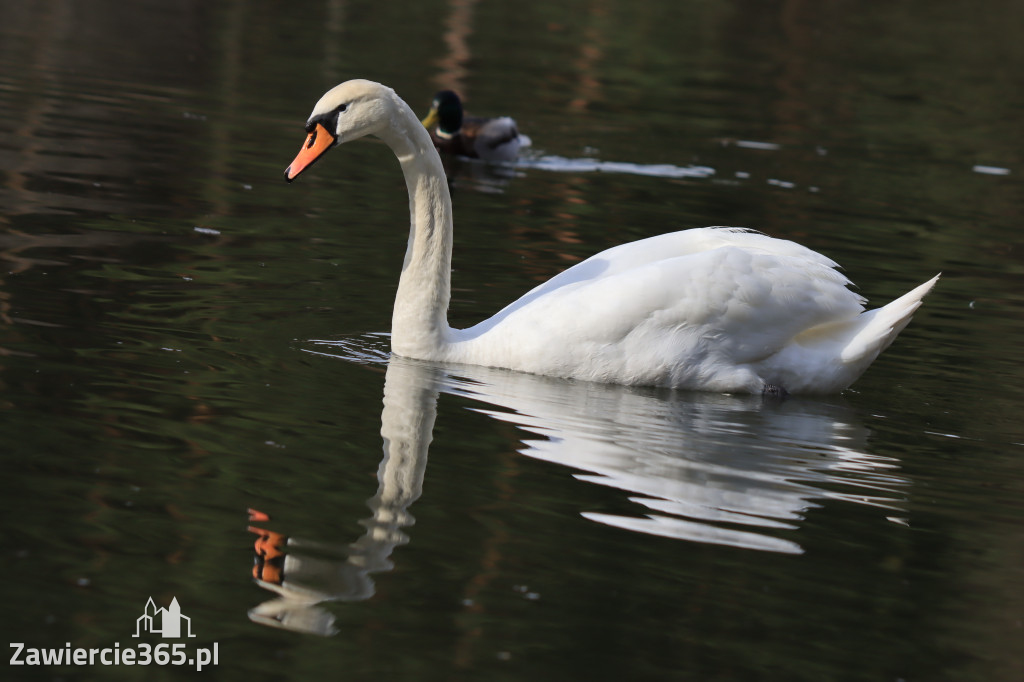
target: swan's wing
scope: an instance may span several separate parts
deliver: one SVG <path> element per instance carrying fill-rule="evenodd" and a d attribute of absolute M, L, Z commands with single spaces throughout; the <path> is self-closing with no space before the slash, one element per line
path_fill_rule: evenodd
<path fill-rule="evenodd" d="M 602 252 L 566 270 L 527 293 L 520 301 L 576 282 L 611 277 L 651 264 L 684 256 L 690 256 L 729 246 L 736 247 L 749 252 L 793 259 L 793 267 L 812 269 L 845 285 L 850 283 L 843 275 L 835 270 L 838 266 L 834 261 L 795 242 L 773 238 L 745 228 L 725 227 L 708 227 L 669 233 L 619 245 Z"/>
<path fill-rule="evenodd" d="M 547 339 L 572 339 L 573 347 L 597 350 L 611 346 L 638 348 L 659 346 L 658 352 L 674 355 L 664 344 L 687 346 L 678 348 L 681 355 L 712 349 L 734 363 L 755 362 L 776 352 L 796 336 L 816 326 L 851 320 L 862 311 L 862 299 L 846 288 L 848 281 L 830 260 L 797 244 L 746 231 L 708 228 L 669 234 L 616 247 L 578 264 L 535 289 L 491 318 L 466 332 L 472 336 L 482 335 L 513 340 L 509 354 L 554 353 L 556 349 L 544 348 Z"/>
<path fill-rule="evenodd" d="M 783 286 L 806 279 L 830 284 L 829 291 L 843 300 L 853 297 L 863 304 L 861 299 L 844 288 L 851 282 L 838 271 L 834 261 L 792 241 L 776 239 L 744 228 L 710 227 L 669 233 L 616 246 L 577 264 L 536 287 L 490 319 L 496 321 L 539 298 L 597 285 L 603 280 L 615 281 L 613 288 L 624 285 L 627 290 L 640 289 L 639 294 L 644 297 L 656 292 L 695 301 L 701 296 L 731 297 L 741 288 L 746 298 L 758 295 L 776 279 Z M 715 258 L 680 261 L 675 259 L 700 256 L 727 247 L 758 257 L 757 263 L 746 262 L 736 253 L 726 267 Z M 642 272 L 644 266 L 658 266 L 654 271 Z M 637 310 L 643 312 L 645 307 L 637 304 Z"/>

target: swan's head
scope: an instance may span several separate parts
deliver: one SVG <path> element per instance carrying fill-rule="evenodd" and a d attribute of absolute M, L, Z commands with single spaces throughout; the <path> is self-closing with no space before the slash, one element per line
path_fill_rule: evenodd
<path fill-rule="evenodd" d="M 448 136 L 456 134 L 460 131 L 463 120 L 463 108 L 460 99 L 456 93 L 450 90 L 446 90 L 436 93 L 427 116 L 421 123 L 430 131 L 436 126 L 442 134 Z"/>
<path fill-rule="evenodd" d="M 365 80 L 350 80 L 333 88 L 323 95 L 314 108 L 306 124 L 307 137 L 299 153 L 285 171 L 285 179 L 290 182 L 334 146 L 366 136 L 378 134 L 390 124 L 397 97 L 391 89 L 378 83 Z"/>

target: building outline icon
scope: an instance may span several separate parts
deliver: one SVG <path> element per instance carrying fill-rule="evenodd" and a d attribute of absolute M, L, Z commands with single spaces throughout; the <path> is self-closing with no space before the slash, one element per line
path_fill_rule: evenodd
<path fill-rule="evenodd" d="M 187 616 L 182 615 L 179 603 L 175 596 L 167 608 L 162 607 L 157 608 L 151 596 L 144 607 L 144 614 L 138 618 L 136 624 L 136 631 L 133 637 L 138 637 L 144 632 L 159 634 L 164 638 L 195 637 L 191 628 L 191 619 Z M 182 635 L 182 621 L 184 621 L 186 634 Z"/>

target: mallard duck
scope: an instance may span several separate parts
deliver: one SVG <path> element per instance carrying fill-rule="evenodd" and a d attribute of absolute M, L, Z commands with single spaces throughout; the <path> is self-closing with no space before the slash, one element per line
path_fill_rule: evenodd
<path fill-rule="evenodd" d="M 483 118 L 465 116 L 460 98 L 452 90 L 442 90 L 435 95 L 430 110 L 421 123 L 429 132 L 436 148 L 443 153 L 481 159 L 487 161 L 513 161 L 517 158 L 520 147 L 528 144 L 527 139 L 519 134 L 515 120 L 509 117 Z"/>
<path fill-rule="evenodd" d="M 580 380 L 740 393 L 833 393 L 851 385 L 898 335 L 938 279 L 938 275 L 883 307 L 865 312 L 863 298 L 846 288 L 850 283 L 832 260 L 801 245 L 740 228 L 710 227 L 669 233 L 617 246 L 584 260 L 537 287 L 490 318 L 467 329 L 453 329 L 448 325 L 453 227 L 451 198 L 441 160 L 428 133 L 409 106 L 391 88 L 365 80 L 351 80 L 330 90 L 316 104 L 306 124 L 308 138 L 284 174 L 290 182 L 333 146 L 372 134 L 387 143 L 399 159 L 409 193 L 410 235 L 393 310 L 390 348 L 397 355 L 434 362 L 475 364 Z"/>

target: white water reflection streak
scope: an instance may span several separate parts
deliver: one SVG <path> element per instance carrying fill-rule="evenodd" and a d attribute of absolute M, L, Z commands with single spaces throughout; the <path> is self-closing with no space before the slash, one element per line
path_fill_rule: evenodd
<path fill-rule="evenodd" d="M 679 166 L 671 164 L 641 164 L 629 162 L 605 161 L 594 158 L 570 158 L 553 155 L 524 155 L 515 163 L 514 167 L 549 171 L 574 173 L 601 172 L 626 174 L 667 178 L 706 178 L 715 174 L 714 169 L 706 166 Z"/>

